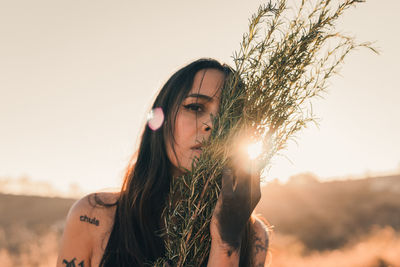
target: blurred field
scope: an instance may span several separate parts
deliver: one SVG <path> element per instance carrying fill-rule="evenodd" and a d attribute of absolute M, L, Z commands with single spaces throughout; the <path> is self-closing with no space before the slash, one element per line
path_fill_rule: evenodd
<path fill-rule="evenodd" d="M 263 189 L 263 197 L 256 211 L 266 217 L 273 228 L 268 266 L 279 267 L 317 267 L 377 267 L 400 266 L 400 176 L 395 176 L 320 183 L 310 175 L 298 175 L 285 185 L 271 183 Z M 0 266 L 54 266 L 65 217 L 74 200 L 68 199 L 0 194 Z"/>
<path fill-rule="evenodd" d="M 0 194 L 0 267 L 31 266 L 55 266 L 59 240 L 61 236 L 65 218 L 70 207 L 75 200 L 71 199 L 53 198 L 30 196 L 21 196 Z"/>
<path fill-rule="evenodd" d="M 290 183 L 283 185 L 272 183 L 262 189 L 263 197 L 256 210 L 272 225 L 270 265 L 276 267 L 303 266 L 311 267 L 315 266 L 334 267 L 371 267 L 400 266 L 400 176 L 392 176 L 372 178 L 359 180 L 337 181 L 320 183 L 310 175 L 300 175 L 291 179 Z"/>

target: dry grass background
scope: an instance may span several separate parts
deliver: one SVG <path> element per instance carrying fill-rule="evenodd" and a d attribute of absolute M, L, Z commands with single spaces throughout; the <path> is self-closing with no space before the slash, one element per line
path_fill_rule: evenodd
<path fill-rule="evenodd" d="M 263 198 L 256 210 L 273 225 L 268 266 L 277 267 L 386 267 L 400 267 L 400 176 L 373 178 L 354 181 L 340 181 L 325 183 L 320 183 L 306 175 L 295 177 L 288 185 L 271 184 L 263 188 Z M 66 214 L 74 199 L 51 198 L 28 196 L 17 196 L 0 194 L 0 267 L 31 266 L 43 267 L 55 266 L 57 252 Z"/>
<path fill-rule="evenodd" d="M 272 236 L 268 266 L 281 267 L 347 267 L 393 267 L 400 266 L 400 236 L 391 227 L 375 228 L 370 234 L 365 236 L 357 241 L 338 249 L 321 252 L 317 251 L 308 251 L 306 247 L 299 241 L 295 237 L 291 236 L 276 234 Z M 19 247 L 18 251 L 14 251 L 4 248 L 0 249 L 0 266 L 4 267 L 19 266 L 29 266 L 46 267 L 55 266 L 60 235 L 57 231 L 52 231 L 40 236 L 36 236 L 26 229 L 16 228 L 13 234 L 19 232 L 13 240 L 13 242 L 17 242 Z"/>
<path fill-rule="evenodd" d="M 0 194 L 0 267 L 33 266 L 42 267 L 55 266 L 59 243 L 62 233 L 65 218 L 70 207 L 75 200 L 69 199 L 56 198 L 32 196 L 23 196 Z"/>
<path fill-rule="evenodd" d="M 289 267 L 291 266 L 302 267 L 379 267 L 400 266 L 400 236 L 390 227 L 378 228 L 372 230 L 369 234 L 342 247 L 332 250 L 322 251 L 308 251 L 306 247 L 292 236 L 277 235 L 272 237 L 272 243 L 270 253 L 269 266 L 280 267 Z"/>
<path fill-rule="evenodd" d="M 22 226 L 17 226 L 9 235 L 14 235 L 12 239 L 6 242 L 6 247 L 0 248 L 0 266 L 4 267 L 27 266 L 48 267 L 55 266 L 60 236 L 57 231 L 50 230 L 46 233 L 38 235 Z"/>
<path fill-rule="evenodd" d="M 400 266 L 400 176 L 398 175 L 357 180 L 339 181 L 320 183 L 311 174 L 303 174 L 292 178 L 288 185 L 271 184 L 263 189 L 263 197 L 257 208 L 258 212 L 269 221 L 273 228 L 271 239 L 269 266 L 278 267 L 379 267 Z"/>

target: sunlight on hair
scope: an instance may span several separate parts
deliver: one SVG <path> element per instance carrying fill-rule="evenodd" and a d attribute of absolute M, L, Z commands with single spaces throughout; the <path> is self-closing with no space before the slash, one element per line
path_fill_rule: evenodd
<path fill-rule="evenodd" d="M 161 107 L 158 107 L 153 109 L 148 113 L 147 118 L 147 123 L 150 129 L 154 131 L 158 130 L 162 125 L 164 121 L 164 115 L 163 111 Z"/>
<path fill-rule="evenodd" d="M 247 151 L 248 155 L 252 161 L 253 160 L 256 159 L 260 154 L 261 156 L 262 151 L 262 147 L 263 145 L 261 141 L 257 141 L 259 142 L 252 143 L 248 145 L 247 146 Z"/>

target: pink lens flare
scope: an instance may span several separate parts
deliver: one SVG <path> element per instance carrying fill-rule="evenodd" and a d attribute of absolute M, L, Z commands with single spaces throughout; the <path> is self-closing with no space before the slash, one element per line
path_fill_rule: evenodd
<path fill-rule="evenodd" d="M 163 111 L 161 107 L 158 107 L 153 109 L 148 113 L 147 118 L 147 123 L 150 129 L 154 131 L 158 130 L 162 125 L 164 121 L 164 115 Z"/>

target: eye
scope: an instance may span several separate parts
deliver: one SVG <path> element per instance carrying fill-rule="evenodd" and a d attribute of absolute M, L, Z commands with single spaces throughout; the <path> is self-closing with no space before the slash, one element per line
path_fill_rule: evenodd
<path fill-rule="evenodd" d="M 186 109 L 197 113 L 198 112 L 202 112 L 203 110 L 203 106 L 200 104 L 195 104 L 191 103 L 193 104 L 184 105 L 185 110 Z"/>

